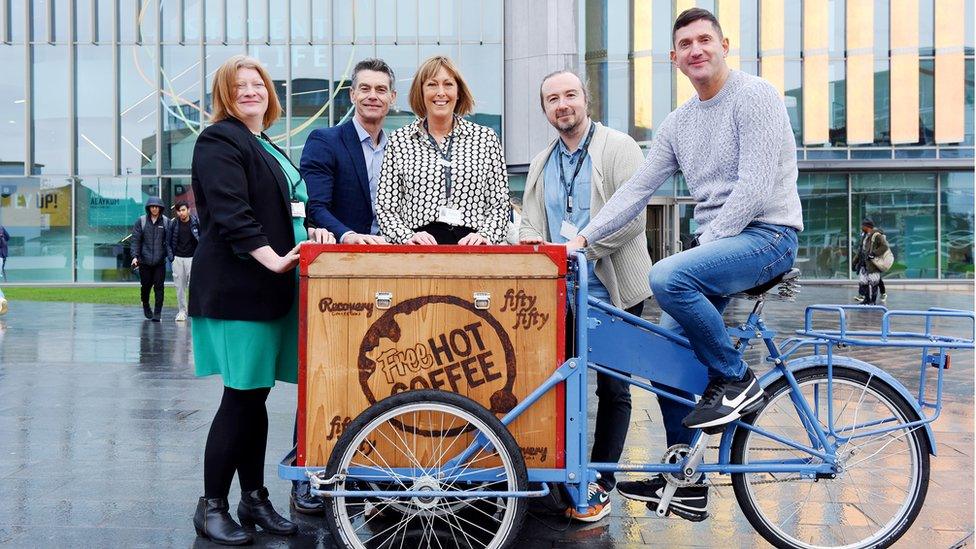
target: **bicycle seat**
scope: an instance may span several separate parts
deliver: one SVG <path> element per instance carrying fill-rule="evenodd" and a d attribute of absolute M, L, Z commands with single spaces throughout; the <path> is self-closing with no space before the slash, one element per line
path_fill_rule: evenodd
<path fill-rule="evenodd" d="M 795 268 L 791 268 L 791 269 L 777 276 L 765 283 L 741 292 L 750 296 L 759 296 L 767 292 L 777 285 L 784 282 L 795 282 L 799 277 L 801 273 L 799 269 Z"/>

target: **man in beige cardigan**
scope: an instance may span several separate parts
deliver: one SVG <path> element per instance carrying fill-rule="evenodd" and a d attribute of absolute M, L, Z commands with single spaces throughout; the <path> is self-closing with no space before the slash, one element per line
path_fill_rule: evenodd
<path fill-rule="evenodd" d="M 644 159 L 639 146 L 631 137 L 592 121 L 587 114 L 588 103 L 585 88 L 578 76 L 570 71 L 557 71 L 544 78 L 540 90 L 543 111 L 560 136 L 531 161 L 524 191 L 520 239 L 524 243 L 563 243 L 575 237 L 578 230 L 588 224 L 619 186 L 628 180 Z M 645 214 L 642 213 L 620 230 L 588 247 L 586 251 L 589 269 L 589 295 L 640 316 L 644 301 L 651 294 L 648 279 L 651 263 L 647 250 L 645 231 Z M 630 420 L 631 404 L 629 384 L 602 374 L 597 375 L 597 395 L 599 400 L 591 462 L 617 462 L 621 454 Z M 588 486 L 589 509 L 583 514 L 571 507 L 566 514 L 578 521 L 597 522 L 610 512 L 609 492 L 616 485 L 613 473 L 604 473 L 599 481 Z M 567 329 L 567 342 L 571 344 L 573 330 Z"/>

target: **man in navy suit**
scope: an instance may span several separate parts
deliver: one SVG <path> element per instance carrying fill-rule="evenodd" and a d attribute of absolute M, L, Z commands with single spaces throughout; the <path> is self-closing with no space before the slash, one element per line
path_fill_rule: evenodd
<path fill-rule="evenodd" d="M 381 165 L 387 142 L 387 136 L 383 129 L 383 123 L 396 97 L 394 72 L 383 60 L 370 58 L 357 63 L 353 70 L 350 97 L 356 111 L 352 119 L 336 126 L 314 130 L 307 139 L 301 159 L 300 170 L 308 189 L 307 215 L 314 226 L 329 229 L 341 244 L 386 244 L 386 240 L 381 236 L 373 209 Z M 323 502 L 310 494 L 308 482 L 294 482 L 292 492 L 292 503 L 296 511 L 307 514 L 318 514 L 324 511 Z"/>
<path fill-rule="evenodd" d="M 394 72 L 383 60 L 372 58 L 358 62 L 353 71 L 350 97 L 356 111 L 351 120 L 333 127 L 318 129 L 309 134 L 301 160 L 301 173 L 307 184 L 309 194 L 308 213 L 311 221 L 335 234 L 340 244 L 383 244 L 387 241 L 379 235 L 379 229 L 373 209 L 381 165 L 387 142 L 387 136 L 383 129 L 383 123 L 396 96 Z"/>

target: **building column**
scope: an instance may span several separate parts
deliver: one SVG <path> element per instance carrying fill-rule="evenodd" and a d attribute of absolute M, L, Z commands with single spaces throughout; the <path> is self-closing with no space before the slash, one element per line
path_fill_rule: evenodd
<path fill-rule="evenodd" d="M 578 50 L 578 5 L 576 0 L 544 0 L 528 2 L 521 0 L 506 0 L 504 6 L 504 73 L 505 77 L 504 96 L 504 148 L 507 165 L 527 165 L 534 155 L 543 149 L 556 135 L 542 112 L 539 97 L 539 87 L 544 76 L 554 71 L 562 69 L 580 70 Z"/>

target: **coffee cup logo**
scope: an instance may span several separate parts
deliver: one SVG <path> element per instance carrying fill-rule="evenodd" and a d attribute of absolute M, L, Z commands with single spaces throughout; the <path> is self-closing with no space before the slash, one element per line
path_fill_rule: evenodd
<path fill-rule="evenodd" d="M 489 409 L 496 414 L 504 414 L 514 408 L 519 401 L 512 391 L 517 373 L 514 345 L 503 326 L 489 311 L 476 309 L 473 304 L 455 296 L 431 295 L 409 299 L 388 309 L 369 327 L 359 348 L 358 365 L 360 387 L 370 404 L 388 396 L 409 390 L 438 389 L 466 394 L 494 389 L 489 399 Z M 426 436 L 454 436 L 464 429 L 451 429 L 440 432 L 400 424 L 404 430 Z M 444 327 L 432 332 L 423 328 L 431 325 Z"/>

